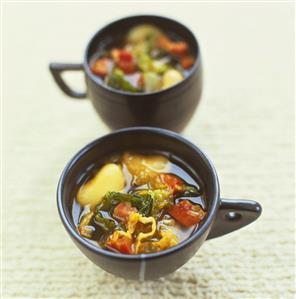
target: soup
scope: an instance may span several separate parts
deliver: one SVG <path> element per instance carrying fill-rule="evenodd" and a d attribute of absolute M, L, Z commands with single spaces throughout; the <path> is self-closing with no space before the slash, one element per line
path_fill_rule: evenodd
<path fill-rule="evenodd" d="M 110 157 L 100 168 L 95 170 L 80 186 L 73 203 L 73 218 L 80 235 L 107 250 L 125 254 L 136 254 L 157 252 L 174 246 L 186 239 L 196 230 L 206 215 L 206 201 L 201 183 L 197 182 L 184 168 L 171 159 L 170 155 L 165 153 L 157 153 L 149 154 L 143 153 L 126 152 Z"/>
<path fill-rule="evenodd" d="M 188 74 L 195 61 L 188 43 L 177 36 L 170 36 L 159 28 L 150 24 L 142 24 L 132 28 L 119 39 L 114 41 L 113 46 L 97 52 L 91 59 L 90 64 L 92 73 L 101 78 L 105 84 L 115 89 L 131 92 L 154 92 L 168 88 L 182 81 Z"/>

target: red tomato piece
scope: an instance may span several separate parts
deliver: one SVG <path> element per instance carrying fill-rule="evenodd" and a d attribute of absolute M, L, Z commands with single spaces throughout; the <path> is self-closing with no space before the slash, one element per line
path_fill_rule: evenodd
<path fill-rule="evenodd" d="M 135 62 L 131 61 L 120 60 L 116 63 L 119 68 L 126 74 L 130 74 L 134 72 L 135 72 L 136 68 Z"/>
<path fill-rule="evenodd" d="M 113 217 L 118 218 L 116 219 L 120 220 L 124 222 L 127 222 L 130 214 L 133 212 L 137 212 L 137 208 L 133 207 L 132 206 L 130 202 L 121 202 L 115 207 L 113 213 Z"/>
<path fill-rule="evenodd" d="M 160 174 L 160 177 L 163 183 L 167 185 L 172 191 L 173 189 L 173 193 L 176 193 L 183 190 L 184 183 L 181 179 L 174 175 L 170 174 Z"/>
<path fill-rule="evenodd" d="M 95 62 L 91 67 L 92 72 L 97 75 L 103 77 L 105 77 L 108 73 L 109 66 L 110 64 L 110 60 L 107 58 L 99 58 L 101 59 L 97 59 Z"/>
<path fill-rule="evenodd" d="M 168 213 L 174 218 L 181 224 L 186 227 L 190 227 L 191 226 L 199 223 L 204 217 L 206 213 L 203 210 L 199 205 L 195 205 L 190 202 L 190 201 L 186 200 L 182 200 L 182 201 L 177 204 L 176 204 L 169 208 Z"/>
<path fill-rule="evenodd" d="M 127 254 L 132 254 L 133 252 L 132 245 L 132 240 L 127 237 L 121 236 L 121 237 L 116 240 L 117 241 L 109 240 L 107 241 L 106 246 L 119 252 Z"/>
<path fill-rule="evenodd" d="M 185 56 L 181 58 L 180 63 L 183 68 L 186 69 L 190 68 L 194 63 L 194 58 L 190 56 Z"/>
<path fill-rule="evenodd" d="M 133 58 L 132 53 L 126 50 L 120 50 L 119 53 L 119 57 L 118 57 L 120 61 L 125 61 L 132 62 Z"/>

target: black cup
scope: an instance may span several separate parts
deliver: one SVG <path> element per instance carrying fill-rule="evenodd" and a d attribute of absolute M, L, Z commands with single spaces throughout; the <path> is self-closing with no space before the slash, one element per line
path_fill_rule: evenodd
<path fill-rule="evenodd" d="M 57 190 L 57 201 L 60 217 L 66 229 L 76 245 L 90 260 L 106 271 L 115 275 L 129 279 L 155 279 L 175 271 L 190 259 L 197 251 L 204 241 L 213 238 L 226 234 L 243 227 L 257 219 L 261 213 L 261 207 L 259 203 L 249 200 L 232 200 L 220 198 L 218 178 L 213 165 L 204 153 L 197 147 L 176 133 L 162 129 L 143 127 L 136 127 L 119 130 L 96 140 L 86 146 L 73 157 L 62 173 Z M 176 246 L 156 253 L 133 255 L 115 253 L 102 249 L 80 236 L 75 227 L 71 213 L 73 197 L 78 188 L 78 182 L 81 175 L 92 165 L 96 164 L 110 154 L 131 149 L 135 150 L 140 149 L 165 151 L 170 153 L 179 160 L 194 177 L 200 177 L 204 185 L 208 208 L 206 218 L 199 228 L 187 239 Z"/>
<path fill-rule="evenodd" d="M 200 49 L 197 41 L 194 35 L 188 28 L 174 20 L 163 17 L 150 15 L 138 15 L 124 18 L 111 23 L 100 30 L 92 37 L 87 46 L 85 51 L 83 64 L 51 63 L 50 70 L 56 82 L 65 94 L 73 98 L 81 99 L 89 97 L 98 114 L 111 129 L 115 129 L 133 126 L 150 126 L 166 128 L 177 131 L 181 131 L 186 125 L 191 118 L 200 100 L 202 89 L 202 71 Z M 98 50 L 112 44 L 114 40 L 133 26 L 142 23 L 148 23 L 153 24 L 161 28 L 166 32 L 176 34 L 189 43 L 196 60 L 187 78 L 170 88 L 156 92 L 150 93 L 134 93 L 113 89 L 108 86 L 99 78 L 92 73 L 90 67 L 90 59 Z M 85 93 L 76 92 L 66 84 L 61 75 L 66 71 L 83 71 L 85 75 L 87 90 Z"/>

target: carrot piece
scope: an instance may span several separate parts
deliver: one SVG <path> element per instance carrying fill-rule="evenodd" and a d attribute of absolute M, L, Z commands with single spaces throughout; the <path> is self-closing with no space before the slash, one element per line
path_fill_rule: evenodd
<path fill-rule="evenodd" d="M 172 54 L 180 56 L 187 54 L 189 48 L 187 43 L 182 41 L 177 41 L 179 42 L 172 42 L 170 48 L 169 52 Z"/>
<path fill-rule="evenodd" d="M 180 61 L 181 66 L 185 69 L 189 69 L 194 63 L 195 60 L 194 59 L 192 56 L 185 56 L 181 58 Z"/>
<path fill-rule="evenodd" d="M 93 65 L 91 67 L 92 72 L 97 75 L 101 77 L 105 77 L 108 73 L 109 63 L 110 65 L 110 60 L 107 58 L 99 58 L 101 59 L 97 59 Z"/>

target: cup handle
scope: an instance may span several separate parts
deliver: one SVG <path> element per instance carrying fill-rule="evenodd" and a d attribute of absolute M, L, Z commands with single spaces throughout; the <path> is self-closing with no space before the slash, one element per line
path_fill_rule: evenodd
<path fill-rule="evenodd" d="M 78 99 L 86 98 L 87 95 L 86 92 L 79 92 L 75 91 L 68 86 L 63 79 L 61 75 L 63 71 L 79 71 L 83 70 L 83 65 L 81 64 L 75 64 L 55 63 L 51 63 L 49 66 L 50 71 L 54 79 L 57 84 L 65 94 L 73 98 L 80 98 Z"/>
<path fill-rule="evenodd" d="M 262 211 L 261 205 L 258 202 L 250 200 L 239 200 L 221 199 L 221 203 L 214 222 L 210 232 L 207 238 L 207 240 L 218 237 L 224 235 L 241 228 L 251 223 L 257 219 L 260 215 Z"/>

